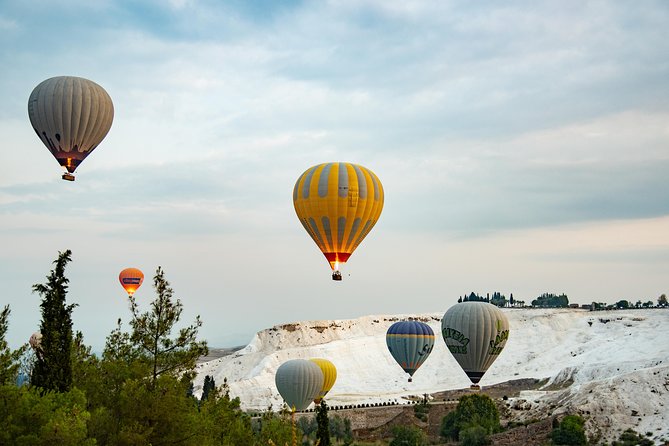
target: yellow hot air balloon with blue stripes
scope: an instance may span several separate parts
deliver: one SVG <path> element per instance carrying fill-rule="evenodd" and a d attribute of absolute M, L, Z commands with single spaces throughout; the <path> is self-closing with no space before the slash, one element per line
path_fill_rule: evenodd
<path fill-rule="evenodd" d="M 314 166 L 308 169 L 298 178 L 293 191 L 294 208 L 301 223 L 327 259 L 333 271 L 333 280 L 341 280 L 340 267 L 344 264 L 377 222 L 383 209 L 384 193 L 381 182 L 371 170 L 356 164 L 340 162 L 331 162 Z"/>

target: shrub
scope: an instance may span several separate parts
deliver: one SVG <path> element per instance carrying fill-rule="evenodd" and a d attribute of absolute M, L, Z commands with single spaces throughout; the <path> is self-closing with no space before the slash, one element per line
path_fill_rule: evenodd
<path fill-rule="evenodd" d="M 453 440 L 458 440 L 460 431 L 471 427 L 480 426 L 485 431 L 486 435 L 492 434 L 501 431 L 501 426 L 499 420 L 499 413 L 493 400 L 486 395 L 473 394 L 461 397 L 455 411 L 448 413 L 442 420 L 440 433 L 442 437 Z"/>
<path fill-rule="evenodd" d="M 394 426 L 393 431 L 394 438 L 389 444 L 389 446 L 427 446 L 427 438 L 424 432 L 419 428 L 411 426 Z"/>
<path fill-rule="evenodd" d="M 587 442 L 583 426 L 585 421 L 579 415 L 569 415 L 564 417 L 557 428 L 553 429 L 551 433 L 551 438 L 554 444 L 559 445 L 571 445 L 575 446 L 588 444 Z"/>
<path fill-rule="evenodd" d="M 490 441 L 487 435 L 486 430 L 482 427 L 477 425 L 463 429 L 460 433 L 459 438 L 462 446 L 482 446 L 490 444 Z"/>

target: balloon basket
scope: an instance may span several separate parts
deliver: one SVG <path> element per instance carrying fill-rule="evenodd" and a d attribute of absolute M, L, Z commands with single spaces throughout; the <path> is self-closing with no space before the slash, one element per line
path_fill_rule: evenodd
<path fill-rule="evenodd" d="M 338 271 L 334 271 L 332 274 L 332 280 L 339 281 L 343 280 L 342 279 L 342 276 L 340 272 Z"/>
<path fill-rule="evenodd" d="M 68 181 L 75 181 L 75 176 L 69 173 L 65 173 L 62 175 L 62 179 Z"/>
<path fill-rule="evenodd" d="M 481 391 L 481 386 L 477 384 L 472 384 L 470 387 L 471 392 L 472 391 L 479 392 Z"/>

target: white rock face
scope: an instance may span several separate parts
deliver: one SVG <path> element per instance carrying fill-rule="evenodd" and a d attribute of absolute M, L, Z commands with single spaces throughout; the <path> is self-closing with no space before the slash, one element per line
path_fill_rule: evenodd
<path fill-rule="evenodd" d="M 587 419 L 590 432 L 614 433 L 630 427 L 641 433 L 651 432 L 654 438 L 669 438 L 669 310 L 655 309 L 593 312 L 569 309 L 504 309 L 510 323 L 510 338 L 503 352 L 481 380 L 483 386 L 520 378 L 548 378 L 549 382 L 544 391 L 523 394 L 520 398 L 527 409 L 521 417 L 544 417 L 550 414 L 581 411 Z M 199 365 L 196 389 L 200 388 L 205 375 L 212 375 L 219 386 L 227 377 L 231 395 L 239 397 L 243 408 L 258 410 L 281 407 L 282 402 L 274 384 L 274 372 L 287 359 L 321 357 L 331 360 L 338 369 L 338 379 L 327 398 L 330 405 L 369 403 L 398 400 L 407 396 L 468 387 L 469 380 L 453 358 L 439 335 L 431 356 L 415 374 L 412 384 L 387 351 L 384 334 L 392 323 L 403 318 L 413 317 L 428 323 L 436 333 L 440 333 L 440 319 L 443 313 L 414 315 L 369 316 L 351 320 L 311 321 L 280 325 L 259 332 L 247 347 L 231 355 Z"/>

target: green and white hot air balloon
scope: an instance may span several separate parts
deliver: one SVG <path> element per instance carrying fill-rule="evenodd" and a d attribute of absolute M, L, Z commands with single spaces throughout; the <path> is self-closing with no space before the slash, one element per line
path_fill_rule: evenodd
<path fill-rule="evenodd" d="M 277 389 L 286 403 L 292 411 L 301 411 L 307 409 L 311 402 L 319 396 L 324 382 L 324 376 L 319 365 L 312 361 L 301 359 L 294 359 L 283 363 L 277 370 L 275 376 L 275 382 Z"/>
<path fill-rule="evenodd" d="M 483 302 L 463 302 L 453 306 L 447 311 L 442 319 L 442 335 L 447 347 L 475 387 L 488 369 L 497 358 L 503 349 L 509 336 L 509 322 L 503 312 L 497 307 L 491 304 Z"/>

